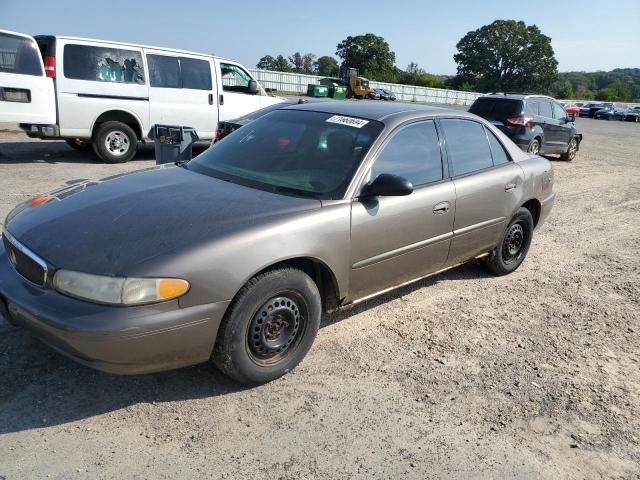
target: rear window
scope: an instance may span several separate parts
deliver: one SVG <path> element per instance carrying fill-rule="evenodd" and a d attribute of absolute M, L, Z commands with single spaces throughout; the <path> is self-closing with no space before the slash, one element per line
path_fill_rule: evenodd
<path fill-rule="evenodd" d="M 522 101 L 519 100 L 488 97 L 479 97 L 474 103 L 468 111 L 484 118 L 506 118 L 504 117 L 519 115 L 522 111 Z"/>
<path fill-rule="evenodd" d="M 64 45 L 63 64 L 64 77 L 71 79 L 123 83 L 145 84 L 142 57 L 140 52 L 128 50 L 75 44 Z"/>
<path fill-rule="evenodd" d="M 39 50 L 33 40 L 0 32 L 0 72 L 27 75 L 42 76 L 43 74 Z"/>

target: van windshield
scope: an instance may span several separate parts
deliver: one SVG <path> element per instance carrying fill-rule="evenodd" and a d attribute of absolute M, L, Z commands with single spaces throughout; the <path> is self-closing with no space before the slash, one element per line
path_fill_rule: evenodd
<path fill-rule="evenodd" d="M 383 124 L 376 121 L 319 112 L 286 109 L 273 111 L 237 130 L 217 143 L 187 164 L 186 169 L 246 186 L 276 193 L 324 199 L 337 199 L 342 198 L 356 170 L 375 139 L 382 132 Z"/>

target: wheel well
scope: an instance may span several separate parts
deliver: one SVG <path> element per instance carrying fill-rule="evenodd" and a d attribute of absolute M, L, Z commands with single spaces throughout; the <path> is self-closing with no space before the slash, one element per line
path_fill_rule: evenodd
<path fill-rule="evenodd" d="M 118 121 L 123 123 L 131 127 L 134 131 L 139 141 L 143 137 L 141 127 L 137 119 L 131 114 L 127 112 L 119 110 L 113 110 L 102 113 L 96 120 L 94 124 L 92 134 L 97 129 L 99 125 L 108 121 Z"/>
<path fill-rule="evenodd" d="M 536 227 L 540 216 L 541 204 L 537 199 L 531 199 L 523 204 L 522 207 L 529 210 L 533 218 L 534 228 Z"/>
<path fill-rule="evenodd" d="M 310 276 L 317 286 L 321 296 L 323 311 L 328 312 L 336 308 L 339 304 L 340 299 L 338 293 L 337 282 L 333 273 L 330 268 L 320 261 L 306 257 L 299 257 L 286 260 L 267 267 L 255 274 L 257 275 L 272 270 L 285 267 L 290 267 L 298 269 Z"/>

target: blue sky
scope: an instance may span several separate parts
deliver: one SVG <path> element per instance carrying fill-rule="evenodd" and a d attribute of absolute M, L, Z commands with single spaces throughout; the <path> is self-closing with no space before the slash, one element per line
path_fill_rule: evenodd
<path fill-rule="evenodd" d="M 86 0 L 0 0 L 0 28 L 35 34 L 52 33 L 171 47 L 216 54 L 236 59 L 252 68 L 264 54 L 290 54 L 294 52 L 335 55 L 335 45 L 347 36 L 370 32 L 384 37 L 395 52 L 398 66 L 404 68 L 412 60 L 431 73 L 454 74 L 456 67 L 452 57 L 457 42 L 464 34 L 496 19 L 515 19 L 538 25 L 545 34 L 551 37 L 560 71 L 579 70 L 607 70 L 618 67 L 640 67 L 640 0 L 615 0 L 608 2 L 589 0 L 540 0 L 533 2 L 493 0 L 432 1 L 402 0 L 391 1 L 313 0 L 280 1 L 228 0 L 224 2 L 197 0 L 152 1 L 116 0 L 98 1 Z"/>

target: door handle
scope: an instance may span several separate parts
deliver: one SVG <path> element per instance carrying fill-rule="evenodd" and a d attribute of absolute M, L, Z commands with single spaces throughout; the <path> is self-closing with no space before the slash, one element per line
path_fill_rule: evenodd
<path fill-rule="evenodd" d="M 208 99 L 209 105 L 213 105 L 214 98 L 212 93 L 211 92 L 208 96 Z"/>
<path fill-rule="evenodd" d="M 441 215 L 447 213 L 450 207 L 450 203 L 448 202 L 443 202 L 436 204 L 433 208 L 433 213 L 437 215 Z"/>
<path fill-rule="evenodd" d="M 223 105 L 224 103 L 224 98 L 223 94 L 220 94 L 219 97 L 219 105 Z"/>
<path fill-rule="evenodd" d="M 517 185 L 515 184 L 517 183 L 510 183 L 506 185 L 505 186 L 505 191 L 508 192 L 515 189 Z"/>

